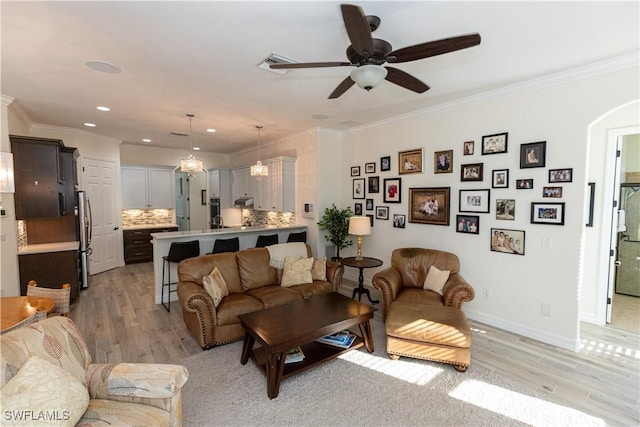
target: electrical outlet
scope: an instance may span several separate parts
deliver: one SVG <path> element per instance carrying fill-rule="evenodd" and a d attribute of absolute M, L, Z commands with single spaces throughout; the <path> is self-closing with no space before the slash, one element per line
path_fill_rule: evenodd
<path fill-rule="evenodd" d="M 484 288 L 482 290 L 482 297 L 485 299 L 489 299 L 490 294 L 488 289 Z"/>
<path fill-rule="evenodd" d="M 546 303 L 541 303 L 540 310 L 540 314 L 544 316 L 549 317 L 551 316 L 551 305 Z"/>
<path fill-rule="evenodd" d="M 544 248 L 548 249 L 552 248 L 552 243 L 553 245 L 552 238 L 550 237 L 542 237 L 541 244 L 542 248 Z"/>

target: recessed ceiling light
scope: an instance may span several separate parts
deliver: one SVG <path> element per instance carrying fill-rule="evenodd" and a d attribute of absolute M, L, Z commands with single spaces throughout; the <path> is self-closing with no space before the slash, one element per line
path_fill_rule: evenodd
<path fill-rule="evenodd" d="M 147 143 L 152 141 L 151 139 L 147 138 L 143 138 L 142 141 Z"/>
<path fill-rule="evenodd" d="M 108 62 L 99 60 L 90 60 L 85 62 L 86 66 L 96 71 L 115 74 L 120 73 L 121 69 L 117 66 Z"/>
<path fill-rule="evenodd" d="M 86 122 L 85 121 L 84 126 L 89 127 L 96 127 L 96 124 L 88 122 Z"/>
<path fill-rule="evenodd" d="M 109 107 L 105 106 L 97 106 L 96 108 L 97 110 L 107 112 L 111 110 Z"/>
<path fill-rule="evenodd" d="M 216 131 L 216 129 L 210 128 L 209 128 L 205 130 L 209 133 L 215 133 Z"/>
<path fill-rule="evenodd" d="M 199 151 L 200 149 L 200 147 L 193 147 L 192 149 L 195 151 Z"/>

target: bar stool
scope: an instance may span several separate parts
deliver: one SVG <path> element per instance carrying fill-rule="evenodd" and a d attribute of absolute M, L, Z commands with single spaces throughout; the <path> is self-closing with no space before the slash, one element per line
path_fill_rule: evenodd
<path fill-rule="evenodd" d="M 306 231 L 302 231 L 304 232 L 294 233 L 290 233 L 288 236 L 287 243 L 295 242 L 299 242 L 306 243 L 307 234 Z"/>
<path fill-rule="evenodd" d="M 271 235 L 262 235 L 258 236 L 257 241 L 255 247 L 258 248 L 278 244 L 278 236 L 277 234 L 273 234 Z"/>
<path fill-rule="evenodd" d="M 221 253 L 228 252 L 234 252 L 239 251 L 239 240 L 240 239 L 237 237 L 226 239 L 215 239 L 213 249 L 209 254 Z"/>
<path fill-rule="evenodd" d="M 177 291 L 175 290 L 171 290 L 171 285 L 178 283 L 176 282 L 171 282 L 171 263 L 178 263 L 183 260 L 189 258 L 200 256 L 200 248 L 198 239 L 193 241 L 183 242 L 172 242 L 167 256 L 163 256 L 162 288 L 161 293 L 161 302 L 168 312 L 170 312 L 170 294 Z M 164 297 L 165 287 L 168 287 L 168 295 L 167 302 L 165 305 Z M 166 283 L 165 281 L 165 270 L 168 266 L 168 275 Z"/>

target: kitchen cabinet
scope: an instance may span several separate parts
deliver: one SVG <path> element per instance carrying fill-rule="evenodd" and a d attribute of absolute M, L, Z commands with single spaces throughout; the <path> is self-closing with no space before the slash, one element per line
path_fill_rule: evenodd
<path fill-rule="evenodd" d="M 64 146 L 61 140 L 10 135 L 11 149 L 13 154 L 15 185 L 15 210 L 17 219 L 31 219 L 54 218 L 60 217 L 64 194 L 61 190 L 61 173 L 60 152 Z"/>
<path fill-rule="evenodd" d="M 153 260 L 153 246 L 151 242 L 151 234 L 154 233 L 174 231 L 178 231 L 178 226 L 172 227 L 147 228 L 123 230 L 124 250 L 124 260 L 126 264 L 145 262 L 149 262 Z"/>
<path fill-rule="evenodd" d="M 267 166 L 269 174 L 265 177 L 254 177 L 254 209 L 264 211 L 291 212 L 295 212 L 295 158 L 285 157 L 280 157 L 262 162 Z"/>
<path fill-rule="evenodd" d="M 62 284 L 69 283 L 71 287 L 71 293 L 70 298 L 71 302 L 75 301 L 79 295 L 79 265 L 78 250 L 71 250 L 67 251 L 26 254 L 18 256 L 20 281 L 20 289 L 21 295 L 26 295 L 27 284 L 31 280 L 35 280 L 39 287 L 61 288 Z"/>
<path fill-rule="evenodd" d="M 210 172 L 210 198 L 218 198 L 220 201 L 220 208 L 223 209 L 232 207 L 233 202 L 231 194 L 231 181 L 232 183 L 231 172 L 229 169 L 216 169 Z"/>
<path fill-rule="evenodd" d="M 78 188 L 77 171 L 77 158 L 79 154 L 77 149 L 72 147 L 63 147 L 60 154 L 61 165 L 60 169 L 61 181 L 61 194 L 63 195 L 60 200 L 61 205 L 60 210 L 61 216 L 75 216 L 74 209 L 76 204 L 75 197 L 75 192 Z"/>
<path fill-rule="evenodd" d="M 232 183 L 231 187 L 232 191 L 232 202 L 240 198 L 254 197 L 254 189 L 253 180 L 250 174 L 250 167 L 242 167 L 240 168 L 236 168 L 231 170 L 232 179 Z"/>
<path fill-rule="evenodd" d="M 174 174 L 173 168 L 148 167 L 136 166 L 121 166 L 123 205 L 123 209 L 154 209 L 158 208 L 175 209 L 176 204 Z"/>

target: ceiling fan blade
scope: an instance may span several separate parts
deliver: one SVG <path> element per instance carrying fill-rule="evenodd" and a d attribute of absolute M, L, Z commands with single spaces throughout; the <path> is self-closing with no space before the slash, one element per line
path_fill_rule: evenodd
<path fill-rule="evenodd" d="M 329 96 L 328 99 L 333 99 L 337 98 L 347 91 L 350 87 L 354 85 L 355 83 L 351 78 L 350 76 L 347 76 L 334 90 Z"/>
<path fill-rule="evenodd" d="M 342 66 L 352 66 L 352 64 L 348 62 L 339 62 L 320 62 L 302 63 L 280 64 L 271 64 L 269 68 L 276 69 L 285 69 L 308 68 L 333 67 Z"/>
<path fill-rule="evenodd" d="M 475 46 L 480 44 L 481 38 L 478 33 L 448 38 L 407 47 L 390 52 L 387 57 L 388 63 L 399 63 L 413 61 L 443 54 Z"/>
<path fill-rule="evenodd" d="M 424 83 L 418 79 L 407 73 L 399 69 L 387 66 L 386 68 L 388 72 L 385 78 L 386 80 L 398 85 L 407 89 L 418 93 L 422 93 L 429 90 L 429 86 Z"/>
<path fill-rule="evenodd" d="M 353 5 L 342 4 L 341 9 L 346 29 L 350 40 L 353 47 L 359 54 L 364 56 L 365 50 L 370 57 L 374 52 L 373 40 L 371 34 L 371 29 L 366 17 L 361 7 Z"/>

